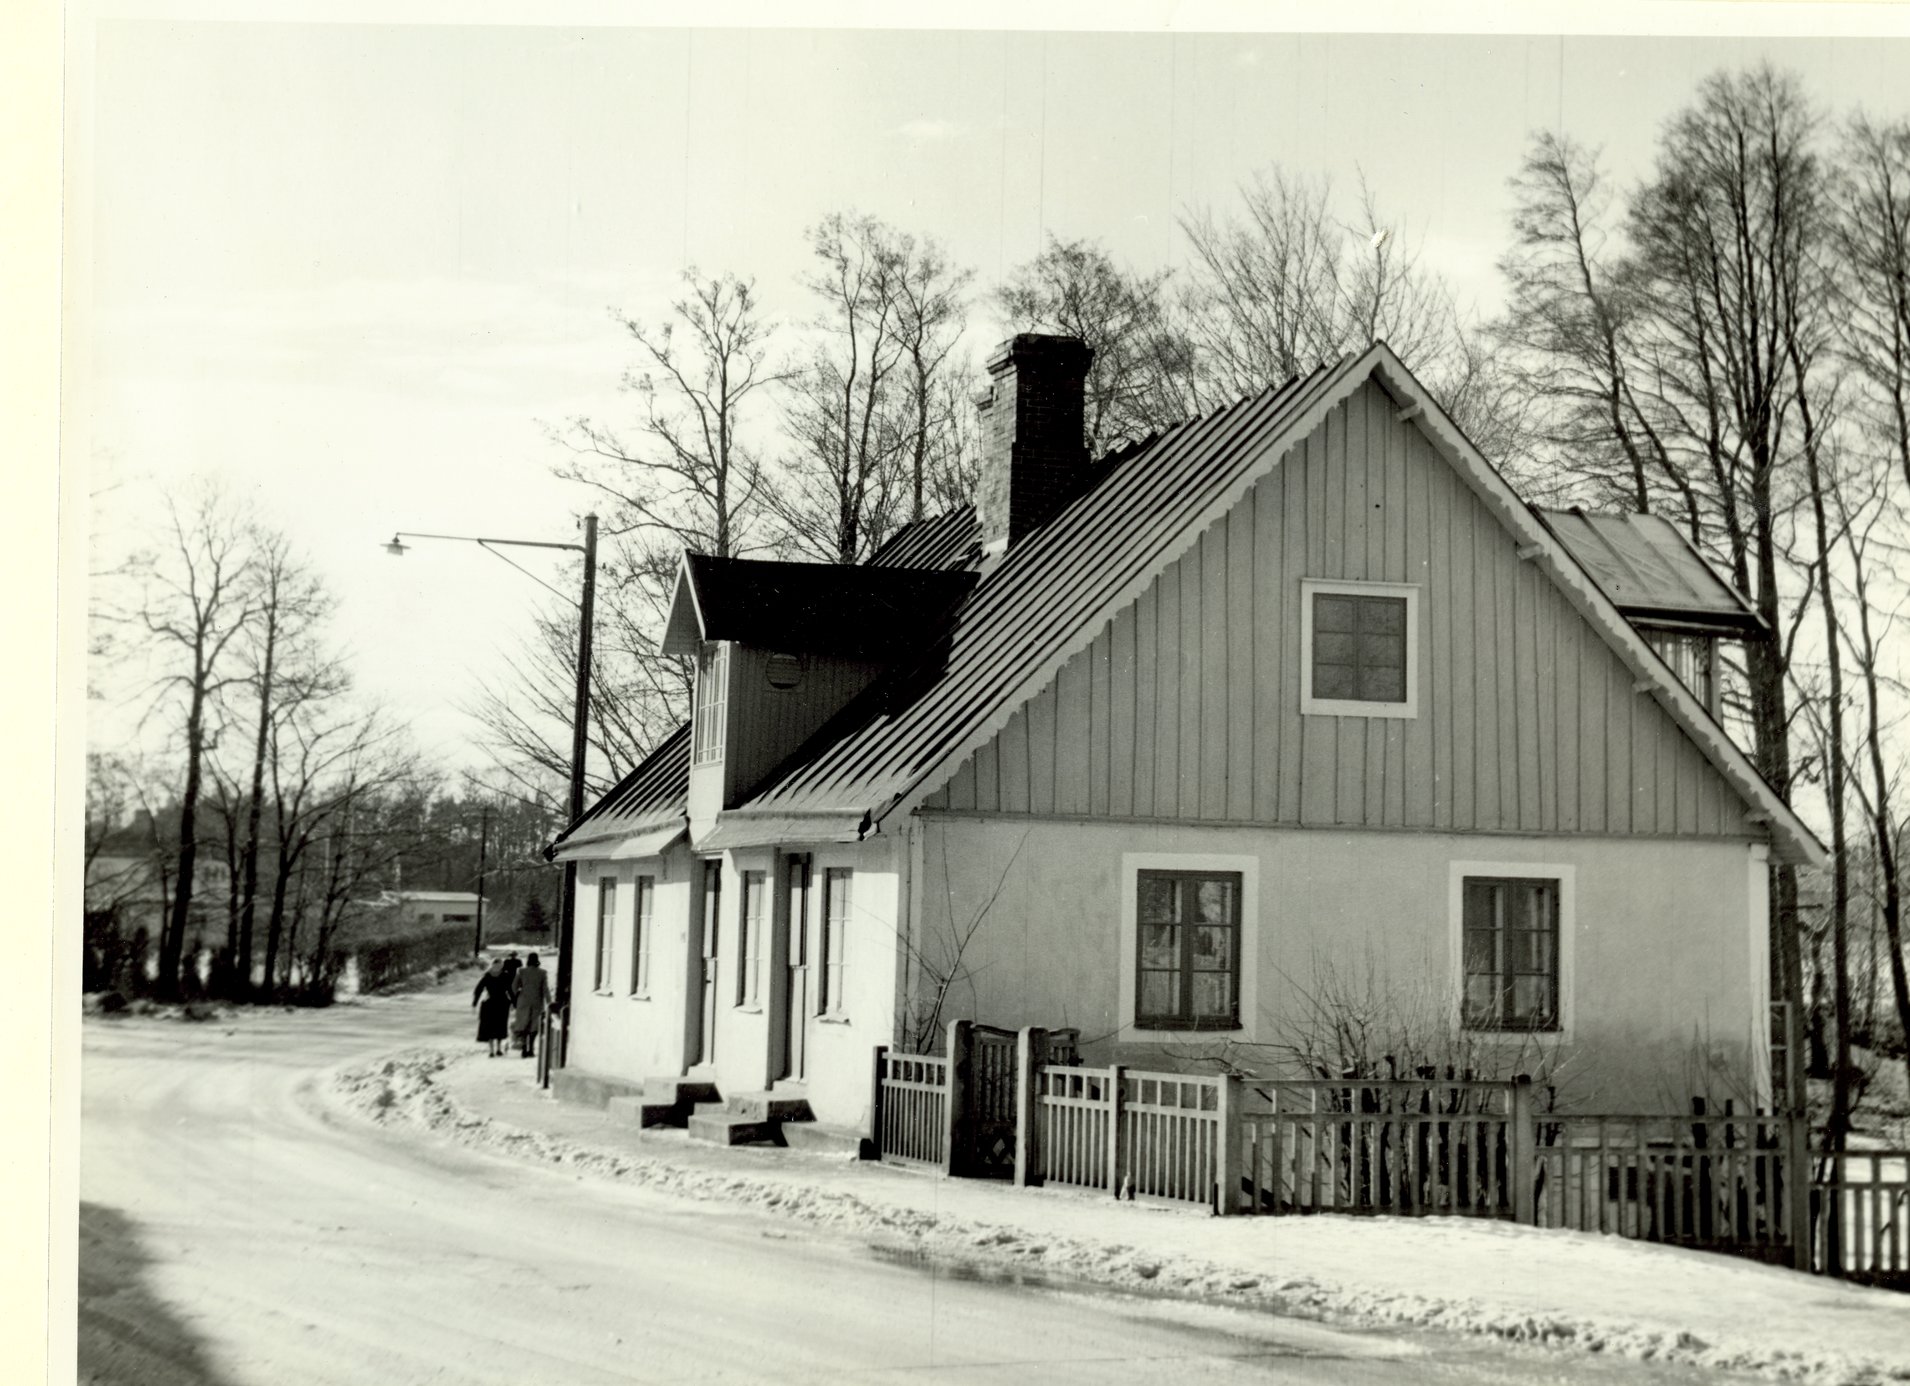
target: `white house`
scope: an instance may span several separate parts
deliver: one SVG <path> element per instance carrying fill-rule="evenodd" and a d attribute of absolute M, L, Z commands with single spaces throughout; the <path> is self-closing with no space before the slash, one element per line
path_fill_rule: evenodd
<path fill-rule="evenodd" d="M 866 1129 L 875 1046 L 924 1044 L 947 1019 L 1077 1029 L 1084 1060 L 1275 1073 L 1318 1055 L 1324 1013 L 1373 1002 L 1410 1035 L 1412 1055 L 1549 1074 L 1566 1102 L 1603 1110 L 1670 1109 L 1723 1081 L 1752 1101 L 1768 1089 L 1769 865 L 1820 862 L 1824 850 L 1715 720 L 1715 641 L 1763 635 L 1755 618 L 1670 527 L 1653 520 L 1538 513 L 1520 500 L 1384 344 L 1093 462 L 1082 449 L 1082 343 L 1024 334 L 996 354 L 978 504 L 908 528 L 861 568 L 685 557 L 663 648 L 698 660 L 694 716 L 552 846 L 580 875 L 569 1066 L 607 1080 L 699 1083 L 728 1097 L 800 1099 L 821 1122 Z"/>

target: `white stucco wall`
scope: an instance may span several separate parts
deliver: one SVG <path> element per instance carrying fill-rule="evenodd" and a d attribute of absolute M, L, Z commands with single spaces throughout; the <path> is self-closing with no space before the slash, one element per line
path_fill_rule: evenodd
<path fill-rule="evenodd" d="M 1150 1063 L 1228 1051 L 1245 1066 L 1271 1076 L 1295 1035 L 1315 1028 L 1307 1001 L 1332 986 L 1389 997 L 1455 1036 L 1460 965 L 1453 921 L 1454 881 L 1468 863 L 1567 878 L 1563 975 L 1565 1031 L 1556 1037 L 1465 1037 L 1475 1055 L 1525 1071 L 1556 1073 L 1561 1103 L 1609 1111 L 1681 1108 L 1693 1093 L 1752 1101 L 1761 1078 L 1766 989 L 1763 849 L 1744 842 L 1287 830 L 937 816 L 924 818 L 917 909 L 931 954 L 994 898 L 963 956 L 942 1020 L 965 1017 L 1005 1026 L 1079 1027 L 1088 1062 Z M 1235 869 L 1244 877 L 1241 1029 L 1227 1034 L 1135 1031 L 1132 1022 L 1132 906 L 1124 886 L 1136 866 L 1172 866 L 1179 857 L 1189 869 Z"/>
<path fill-rule="evenodd" d="M 764 1091 L 780 1074 L 771 1026 L 780 1020 L 780 992 L 785 982 L 775 945 L 786 858 L 766 848 L 723 853 L 714 1060 L 688 1065 L 688 984 L 700 955 L 699 877 L 703 860 L 680 845 L 660 860 L 580 862 L 571 1064 L 595 1073 L 634 1080 L 694 1073 L 709 1075 L 724 1094 Z M 816 974 L 822 966 L 820 918 L 824 872 L 833 866 L 852 869 L 850 928 L 845 939 L 844 1006 L 808 1020 L 806 1098 L 819 1121 L 859 1129 L 867 1127 L 874 1048 L 893 1038 L 899 951 L 897 924 L 903 851 L 885 840 L 812 848 L 811 960 Z M 744 870 L 763 870 L 767 891 L 759 997 L 755 1006 L 738 1001 Z M 635 902 L 634 878 L 641 873 L 657 877 L 649 992 L 644 998 L 629 995 L 630 944 Z M 610 985 L 594 990 L 600 881 L 613 874 L 618 881 L 614 920 L 615 944 Z"/>
<path fill-rule="evenodd" d="M 694 860 L 680 845 L 661 857 L 623 861 L 580 862 L 572 998 L 573 1021 L 568 1063 L 591 1072 L 635 1080 L 681 1074 L 684 1021 L 683 960 L 687 955 Z M 655 878 L 649 989 L 644 996 L 631 995 L 629 984 L 636 877 L 645 874 Z M 605 989 L 592 989 L 598 948 L 599 883 L 611 875 L 617 879 L 613 973 Z"/>

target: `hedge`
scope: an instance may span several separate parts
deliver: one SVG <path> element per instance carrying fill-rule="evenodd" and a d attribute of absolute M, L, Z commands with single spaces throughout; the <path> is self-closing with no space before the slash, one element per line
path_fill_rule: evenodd
<path fill-rule="evenodd" d="M 443 923 L 432 929 L 390 933 L 352 940 L 345 951 L 356 957 L 358 990 L 369 993 L 437 967 L 466 961 L 472 957 L 473 929 L 469 922 Z"/>

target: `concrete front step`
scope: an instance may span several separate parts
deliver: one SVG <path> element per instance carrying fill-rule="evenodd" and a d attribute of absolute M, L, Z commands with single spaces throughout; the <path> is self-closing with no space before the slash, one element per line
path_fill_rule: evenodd
<path fill-rule="evenodd" d="M 755 1143 L 783 1144 L 780 1123 L 769 1120 L 760 1120 L 724 1110 L 705 1110 L 699 1107 L 698 1111 L 689 1117 L 687 1124 L 689 1139 L 727 1146 Z"/>
<path fill-rule="evenodd" d="M 854 1129 L 823 1125 L 812 1121 L 788 1122 L 780 1128 L 783 1141 L 789 1148 L 817 1154 L 853 1159 L 863 1156 L 867 1138 Z"/>
<path fill-rule="evenodd" d="M 591 1073 L 580 1069 L 567 1067 L 552 1070 L 550 1077 L 552 1094 L 560 1100 L 603 1109 L 612 1098 L 641 1096 L 645 1085 L 631 1080 Z"/>
<path fill-rule="evenodd" d="M 813 1114 L 804 1096 L 766 1092 L 730 1093 L 725 1104 L 730 1112 L 758 1120 L 797 1123 L 813 1121 Z"/>
<path fill-rule="evenodd" d="M 621 1118 L 642 1127 L 669 1126 L 683 1126 L 698 1105 L 716 1100 L 719 1096 L 716 1086 L 709 1081 L 668 1077 L 645 1080 L 641 1098 L 629 1106 Z"/>

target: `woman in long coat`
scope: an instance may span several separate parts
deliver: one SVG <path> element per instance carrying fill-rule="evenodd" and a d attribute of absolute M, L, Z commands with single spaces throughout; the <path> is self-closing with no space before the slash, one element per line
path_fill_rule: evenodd
<path fill-rule="evenodd" d="M 511 1006 L 511 980 L 504 974 L 502 960 L 494 958 L 486 972 L 478 979 L 473 996 L 473 1005 L 478 1011 L 478 1025 L 477 1040 L 490 1044 L 489 1057 L 501 1056 L 503 1042 L 506 1038 Z"/>
<path fill-rule="evenodd" d="M 535 1053 L 536 1033 L 550 998 L 548 975 L 541 967 L 537 953 L 531 953 L 515 979 L 514 1004 L 511 1025 L 512 1035 L 518 1042 L 521 1056 L 530 1057 Z"/>

